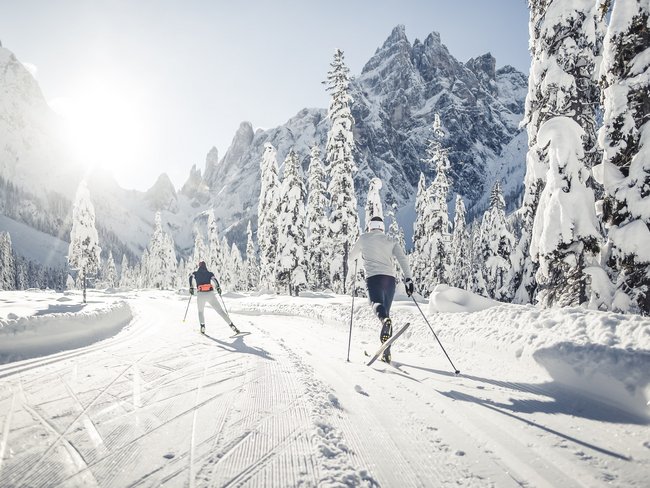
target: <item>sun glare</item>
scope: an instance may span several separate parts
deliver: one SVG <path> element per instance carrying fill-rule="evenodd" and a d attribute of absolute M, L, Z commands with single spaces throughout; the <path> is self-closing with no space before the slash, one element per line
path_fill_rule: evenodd
<path fill-rule="evenodd" d="M 54 99 L 51 103 L 52 108 L 63 117 L 66 127 L 66 137 L 73 154 L 87 167 L 99 167 L 109 170 L 115 174 L 126 171 L 137 162 L 142 163 L 143 129 L 142 115 L 139 109 L 139 104 L 132 94 L 118 85 L 100 80 L 86 80 L 81 84 L 81 88 L 75 91 L 74 97 Z"/>

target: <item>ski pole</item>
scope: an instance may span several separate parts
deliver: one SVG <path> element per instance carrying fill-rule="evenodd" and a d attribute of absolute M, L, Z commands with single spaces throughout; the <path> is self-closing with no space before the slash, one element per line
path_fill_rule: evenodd
<path fill-rule="evenodd" d="M 453 368 L 456 375 L 460 374 L 460 372 L 454 365 L 435 332 L 424 314 L 413 296 L 411 296 L 412 299 L 418 309 L 426 322 L 437 341 Z"/>
<path fill-rule="evenodd" d="M 232 319 L 231 319 L 228 311 L 226 307 L 225 302 L 223 299 L 223 298 L 220 293 L 218 293 L 219 297 L 221 300 L 221 302 L 223 305 L 224 310 L 226 314 L 230 320 L 231 324 L 232 323 Z"/>
<path fill-rule="evenodd" d="M 193 295 L 191 293 L 190 295 L 187 306 L 185 314 L 183 320 L 183 322 L 185 322 L 191 300 L 191 299 Z"/>
<path fill-rule="evenodd" d="M 357 266 L 359 260 L 355 259 L 355 266 L 354 277 L 352 283 L 352 302 L 350 322 L 349 339 L 348 345 L 347 362 L 350 362 L 349 356 L 350 356 L 351 339 L 353 319 L 354 307 L 354 300 L 356 293 L 356 284 Z"/>

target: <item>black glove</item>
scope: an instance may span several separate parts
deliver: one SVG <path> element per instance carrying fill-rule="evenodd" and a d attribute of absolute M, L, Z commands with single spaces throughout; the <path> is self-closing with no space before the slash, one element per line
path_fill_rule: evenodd
<path fill-rule="evenodd" d="M 414 292 L 414 284 L 411 278 L 409 278 L 405 280 L 404 285 L 405 283 L 405 289 L 406 293 L 410 298 Z"/>
<path fill-rule="evenodd" d="M 194 293 L 195 291 L 193 287 L 190 287 L 189 289 L 190 295 L 194 295 Z"/>

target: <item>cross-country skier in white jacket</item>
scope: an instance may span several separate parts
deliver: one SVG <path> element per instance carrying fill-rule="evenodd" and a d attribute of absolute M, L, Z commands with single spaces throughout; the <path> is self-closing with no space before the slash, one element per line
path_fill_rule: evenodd
<path fill-rule="evenodd" d="M 398 242 L 385 235 L 383 220 L 379 217 L 373 217 L 368 224 L 368 231 L 361 235 L 351 250 L 348 261 L 350 265 L 360 258 L 365 274 L 369 300 L 372 307 L 382 324 L 380 339 L 382 343 L 392 336 L 392 321 L 389 315 L 395 291 L 396 281 L 392 258 L 396 258 L 402 271 L 407 295 L 411 296 L 414 291 L 414 285 L 410 268 L 405 254 Z M 387 362 L 391 360 L 390 346 L 384 353 L 383 360 Z M 349 266 L 350 271 L 355 266 Z"/>
<path fill-rule="evenodd" d="M 236 335 L 240 332 L 230 319 L 219 303 L 214 292 L 215 289 L 221 296 L 221 288 L 214 274 L 208 270 L 205 262 L 201 261 L 196 271 L 190 274 L 189 278 L 190 290 L 190 294 L 194 294 L 196 289 L 198 291 L 197 296 L 198 313 L 201 333 L 205 333 L 205 325 L 204 310 L 206 303 L 209 303 L 215 310 L 229 325 Z"/>

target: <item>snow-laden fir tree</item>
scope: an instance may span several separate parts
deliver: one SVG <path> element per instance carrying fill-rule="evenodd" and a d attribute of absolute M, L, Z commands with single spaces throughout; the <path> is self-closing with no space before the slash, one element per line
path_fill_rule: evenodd
<path fill-rule="evenodd" d="M 230 272 L 231 280 L 230 289 L 234 291 L 243 291 L 247 285 L 244 273 L 244 262 L 240 250 L 233 241 L 230 253 Z"/>
<path fill-rule="evenodd" d="M 148 248 L 149 252 L 148 273 L 149 282 L 148 286 L 160 289 L 165 289 L 172 288 L 176 283 L 175 277 L 177 269 L 177 262 L 173 239 L 169 234 L 165 233 L 162 227 L 162 221 L 160 211 L 155 214 L 155 228 Z"/>
<path fill-rule="evenodd" d="M 365 226 L 367 227 L 372 217 L 379 217 L 384 220 L 383 208 L 380 195 L 380 191 L 382 187 L 382 181 L 378 178 L 372 178 L 369 185 L 365 210 Z"/>
<path fill-rule="evenodd" d="M 208 253 L 208 249 L 203 238 L 203 236 L 199 228 L 195 225 L 193 230 L 194 238 L 194 243 L 193 252 L 191 258 L 191 262 L 188 263 L 189 267 L 194 272 L 198 267 L 199 262 L 205 261 L 207 265 Z"/>
<path fill-rule="evenodd" d="M 126 254 L 123 254 L 121 264 L 120 270 L 120 274 L 119 287 L 122 288 L 129 288 L 133 287 L 132 276 L 132 272 Z"/>
<path fill-rule="evenodd" d="M 109 254 L 106 260 L 104 268 L 103 277 L 104 283 L 108 288 L 113 288 L 118 285 L 117 275 L 117 271 L 113 255 L 111 250 L 109 250 Z"/>
<path fill-rule="evenodd" d="M 137 265 L 138 269 L 137 275 L 135 280 L 137 288 L 145 288 L 149 287 L 150 280 L 149 271 L 149 251 L 145 248 L 141 257 L 139 265 Z M 135 266 L 134 269 L 135 272 Z"/>
<path fill-rule="evenodd" d="M 451 270 L 449 282 L 452 286 L 463 289 L 468 289 L 471 269 L 469 236 L 466 225 L 466 209 L 462 197 L 456 194 L 454 225 L 451 244 Z"/>
<path fill-rule="evenodd" d="M 15 289 L 15 265 L 10 235 L 6 231 L 0 232 L 0 290 L 11 290 Z"/>
<path fill-rule="evenodd" d="M 527 156 L 524 199 L 520 210 L 522 222 L 522 235 L 512 256 L 511 285 L 510 293 L 514 301 L 520 303 L 531 303 L 537 291 L 535 276 L 539 261 L 530 251 L 533 223 L 536 217 L 540 197 L 545 186 L 549 165 L 549 157 L 545 146 L 538 143 L 538 132 L 543 123 L 554 117 L 565 116 L 574 119 L 584 130 L 583 153 L 580 164 L 586 168 L 591 169 L 599 157 L 596 142 L 596 111 L 598 106 L 599 92 L 597 80 L 599 55 L 602 47 L 603 27 L 598 10 L 601 0 L 566 1 L 562 0 L 529 0 L 530 16 L 529 28 L 530 36 L 530 49 L 532 58 L 524 123 L 527 128 L 529 149 Z M 595 182 L 589 177 L 586 185 L 593 187 Z M 593 209 L 585 207 L 584 212 L 593 213 Z"/>
<path fill-rule="evenodd" d="M 388 209 L 388 218 L 391 220 L 386 234 L 392 239 L 398 242 L 402 250 L 405 250 L 405 237 L 403 229 L 400 227 L 396 217 L 396 210 L 397 206 L 394 202 Z M 402 271 L 397 260 L 393 257 L 393 267 L 397 283 L 401 282 Z"/>
<path fill-rule="evenodd" d="M 607 264 L 616 282 L 616 293 L 613 303 L 613 310 L 639 312 L 645 315 L 650 315 L 650 105 L 649 101 L 650 85 L 650 3 L 646 0 L 615 0 L 605 41 L 601 75 L 604 91 L 604 119 L 599 138 L 604 154 L 602 163 L 595 172 L 599 180 L 604 186 L 606 195 L 602 207 L 602 217 L 608 229 L 608 238 L 604 255 Z"/>
<path fill-rule="evenodd" d="M 278 239 L 278 229 L 277 225 L 279 193 L 279 180 L 278 175 L 277 152 L 273 144 L 265 143 L 264 151 L 260 165 L 261 175 L 261 187 L 258 208 L 258 225 L 257 238 L 260 261 L 260 289 L 275 290 L 275 269 Z"/>
<path fill-rule="evenodd" d="M 331 198 L 330 205 L 330 214 L 329 257 L 331 286 L 335 292 L 346 293 L 348 288 L 346 281 L 348 274 L 348 257 L 350 249 L 359 236 L 359 220 L 353 176 L 357 169 L 353 157 L 355 146 L 352 129 L 354 121 L 350 107 L 352 99 L 349 93 L 349 70 L 344 62 L 343 50 L 336 49 L 327 77 L 327 90 L 332 93 L 328 111 L 328 117 L 330 121 L 326 149 L 326 159 L 329 164 L 330 180 L 328 191 Z"/>
<path fill-rule="evenodd" d="M 482 275 L 488 296 L 500 300 L 505 300 L 509 293 L 508 272 L 511 267 L 510 257 L 514 244 L 514 238 L 507 224 L 505 214 L 505 202 L 502 192 L 500 182 L 496 181 L 490 196 L 490 205 L 483 217 L 480 230 L 480 251 L 483 263 Z"/>
<path fill-rule="evenodd" d="M 207 256 L 205 260 L 209 270 L 219 270 L 223 265 L 223 259 L 217 224 L 214 214 L 214 210 L 212 208 L 208 211 L 207 230 L 208 234 L 207 236 L 208 240 L 207 245 Z"/>
<path fill-rule="evenodd" d="M 287 290 L 290 295 L 298 295 L 299 291 L 304 290 L 307 284 L 306 270 L 307 266 L 305 256 L 305 206 L 306 192 L 304 178 L 298 157 L 294 151 L 290 150 L 285 160 L 283 177 L 280 194 L 280 210 L 278 220 L 278 239 L 276 269 L 276 282 L 278 286 Z"/>
<path fill-rule="evenodd" d="M 415 219 L 413 229 L 413 251 L 410 256 L 410 264 L 414 281 L 420 287 L 426 280 L 430 265 L 429 257 L 427 253 L 429 249 L 428 244 L 428 236 L 426 230 L 426 224 L 430 219 L 429 213 L 431 210 L 430 201 L 431 199 L 427 189 L 424 174 L 421 172 L 416 195 L 415 206 Z"/>
<path fill-rule="evenodd" d="M 100 269 L 100 249 L 98 239 L 98 233 L 95 227 L 95 214 L 86 182 L 82 181 L 77 189 L 72 217 L 72 227 L 68 252 L 68 263 L 71 268 L 77 270 L 83 293 L 83 302 L 86 303 L 86 287 L 87 277 L 93 275 Z"/>
<path fill-rule="evenodd" d="M 469 234 L 471 243 L 470 250 L 470 261 L 471 265 L 469 281 L 471 291 L 482 296 L 488 296 L 487 288 L 484 277 L 484 266 L 485 262 L 482 253 L 481 226 L 477 218 L 471 225 Z"/>
<path fill-rule="evenodd" d="M 247 291 L 254 291 L 258 289 L 259 283 L 259 267 L 253 236 L 251 220 L 250 222 L 249 220 L 247 230 L 247 236 L 246 259 L 244 266 L 245 285 L 244 289 Z"/>
<path fill-rule="evenodd" d="M 432 136 L 427 142 L 427 156 L 425 162 L 436 167 L 436 176 L 427 192 L 429 196 L 426 203 L 430 210 L 425 208 L 425 232 L 427 244 L 426 243 L 424 253 L 429 260 L 429 269 L 425 276 L 420 288 L 427 296 L 438 283 L 449 284 L 451 250 L 450 249 L 451 237 L 449 233 L 450 226 L 447 200 L 449 192 L 450 184 L 448 175 L 450 168 L 447 151 L 441 147 L 444 134 L 439 115 L 436 113 L 432 129 Z"/>
<path fill-rule="evenodd" d="M 234 261 L 235 257 L 232 256 L 230 247 L 225 236 L 223 236 L 221 245 L 223 260 L 223 266 L 217 270 L 211 270 L 215 275 L 220 284 L 222 290 L 230 290 L 234 289 L 235 280 L 239 277 L 233 273 L 236 268 Z"/>
<path fill-rule="evenodd" d="M 306 211 L 307 243 L 307 281 L 310 288 L 317 290 L 322 290 L 329 287 L 329 269 L 327 257 L 327 242 L 329 227 L 329 221 L 327 216 L 328 202 L 326 191 L 326 180 L 325 171 L 320 158 L 320 149 L 314 145 L 311 150 L 311 157 L 308 172 L 308 195 Z"/>

